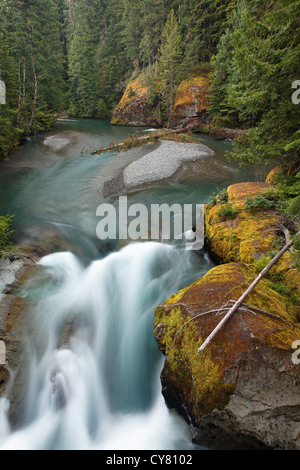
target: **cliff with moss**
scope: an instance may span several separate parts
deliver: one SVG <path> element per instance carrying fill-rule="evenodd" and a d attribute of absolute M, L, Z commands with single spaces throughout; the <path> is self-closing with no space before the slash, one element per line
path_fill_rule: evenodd
<path fill-rule="evenodd" d="M 205 207 L 205 224 L 206 246 L 218 262 L 217 266 L 192 285 L 175 294 L 157 307 L 155 321 L 155 336 L 160 349 L 166 357 L 161 376 L 163 391 L 167 404 L 179 410 L 190 424 L 195 442 L 212 448 L 273 449 L 300 449 L 300 405 L 299 400 L 300 368 L 292 359 L 294 342 L 300 339 L 299 309 L 300 275 L 295 266 L 290 251 L 286 253 L 248 297 L 245 303 L 230 319 L 202 353 L 198 353 L 199 347 L 214 329 L 232 304 L 242 295 L 284 242 L 277 234 L 281 229 L 281 216 L 274 204 L 276 188 L 267 183 L 244 183 L 231 186 Z"/>
<path fill-rule="evenodd" d="M 112 116 L 111 123 L 115 125 L 129 125 L 152 126 L 157 127 L 163 125 L 162 117 L 164 113 L 162 109 L 164 104 L 158 99 L 160 85 L 158 80 L 153 79 L 149 81 L 145 75 L 142 74 L 129 82 L 123 95 L 121 100 L 115 109 Z M 209 104 L 208 92 L 209 88 L 209 79 L 205 76 L 197 76 L 182 81 L 177 90 L 173 108 L 170 116 L 165 116 L 165 124 L 170 128 L 178 128 L 191 127 L 198 128 L 210 122 L 210 118 L 207 113 L 207 109 Z"/>
<path fill-rule="evenodd" d="M 150 126 L 157 127 L 161 125 L 161 121 L 159 108 L 154 106 L 150 98 L 150 90 L 143 79 L 143 75 L 140 75 L 128 84 L 120 102 L 114 110 L 113 115 L 111 120 L 111 124 L 116 125 L 141 126 Z"/>
<path fill-rule="evenodd" d="M 184 80 L 178 87 L 172 112 L 169 118 L 168 127 L 173 128 L 196 127 L 194 128 L 200 127 L 204 124 L 208 123 L 210 120 L 207 110 L 209 103 L 208 90 L 209 92 L 209 79 L 205 76 L 197 76 L 192 78 Z"/>

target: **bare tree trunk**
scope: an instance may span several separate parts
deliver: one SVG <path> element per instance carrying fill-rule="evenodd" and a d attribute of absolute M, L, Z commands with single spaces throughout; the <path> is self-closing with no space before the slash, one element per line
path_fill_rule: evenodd
<path fill-rule="evenodd" d="M 202 352 L 229 319 L 238 309 L 244 301 L 248 295 L 252 292 L 255 287 L 260 281 L 260 280 L 264 278 L 269 271 L 283 255 L 292 245 L 294 240 L 290 240 L 282 249 L 270 262 L 261 272 L 249 287 L 235 303 L 233 306 L 224 317 L 217 326 L 207 338 L 198 350 L 199 353 Z M 297 235 L 300 233 L 299 231 Z"/>
<path fill-rule="evenodd" d="M 68 0 L 70 16 L 72 24 L 73 30 L 73 34 L 75 37 L 76 29 L 75 19 L 74 15 L 73 4 L 72 0 Z"/>
<path fill-rule="evenodd" d="M 31 56 L 32 62 L 32 66 L 34 77 L 34 94 L 32 106 L 30 119 L 29 123 L 29 127 L 31 127 L 32 123 L 34 118 L 37 100 L 38 83 L 38 79 L 36 74 L 34 58 L 32 54 Z"/>
<path fill-rule="evenodd" d="M 18 107 L 17 105 L 18 113 L 18 120 L 19 122 L 19 117 L 21 102 L 21 64 L 19 59 L 18 68 Z"/>
<path fill-rule="evenodd" d="M 23 55 L 23 87 L 22 100 L 22 104 L 25 104 L 26 98 L 26 59 Z"/>

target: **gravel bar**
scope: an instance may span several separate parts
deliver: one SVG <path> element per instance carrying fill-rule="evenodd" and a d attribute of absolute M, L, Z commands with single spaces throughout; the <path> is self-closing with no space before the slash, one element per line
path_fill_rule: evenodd
<path fill-rule="evenodd" d="M 214 151 L 202 144 L 186 143 L 180 143 L 172 141 L 161 141 L 161 142 L 158 148 L 139 159 L 133 162 L 123 170 L 123 181 L 126 188 L 131 188 L 149 183 L 157 182 L 172 177 L 181 167 L 186 162 L 190 162 L 213 156 Z"/>

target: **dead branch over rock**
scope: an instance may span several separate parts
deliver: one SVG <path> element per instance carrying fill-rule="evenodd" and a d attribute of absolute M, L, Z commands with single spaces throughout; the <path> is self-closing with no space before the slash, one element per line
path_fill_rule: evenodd
<path fill-rule="evenodd" d="M 259 282 L 263 279 L 270 270 L 290 247 L 293 245 L 294 239 L 293 239 L 288 242 L 260 273 L 252 283 L 234 304 L 227 313 L 217 326 L 211 333 L 204 342 L 198 350 L 199 353 L 203 352 L 206 347 L 212 340 L 234 313 L 241 307 L 245 300 L 248 296 L 254 289 Z M 296 234 L 299 235 L 300 231 Z"/>

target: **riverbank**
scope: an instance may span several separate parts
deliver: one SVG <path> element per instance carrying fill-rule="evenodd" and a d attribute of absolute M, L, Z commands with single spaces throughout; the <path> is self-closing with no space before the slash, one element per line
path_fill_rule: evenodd
<path fill-rule="evenodd" d="M 22 333 L 24 321 L 24 314 L 29 305 L 29 301 L 19 296 L 17 291 L 27 279 L 31 272 L 36 266 L 42 254 L 37 248 L 15 247 L 15 251 L 10 252 L 3 254 L 0 258 L 0 338 L 3 348 L 3 360 L 0 364 L 0 396 L 4 394 L 9 395 L 12 402 L 20 399 L 16 391 L 8 390 L 10 383 L 11 373 L 15 373 L 18 369 L 20 364 L 20 359 L 23 353 L 23 337 Z"/>
<path fill-rule="evenodd" d="M 230 186 L 205 207 L 205 234 L 206 248 L 218 265 L 193 284 L 174 294 L 157 307 L 154 332 L 159 348 L 165 356 L 165 363 L 161 374 L 162 390 L 168 405 L 182 413 L 191 427 L 195 442 L 217 449 L 237 449 L 300 450 L 299 364 L 292 357 L 300 336 L 300 274 L 292 251 L 286 251 L 265 278 L 260 281 L 247 297 L 234 314 L 202 352 L 200 348 L 236 302 L 246 291 L 284 244 L 281 235 L 285 230 L 284 224 L 295 233 L 298 229 L 294 218 L 285 218 L 271 196 L 277 196 L 276 187 L 268 183 L 248 182 Z"/>

